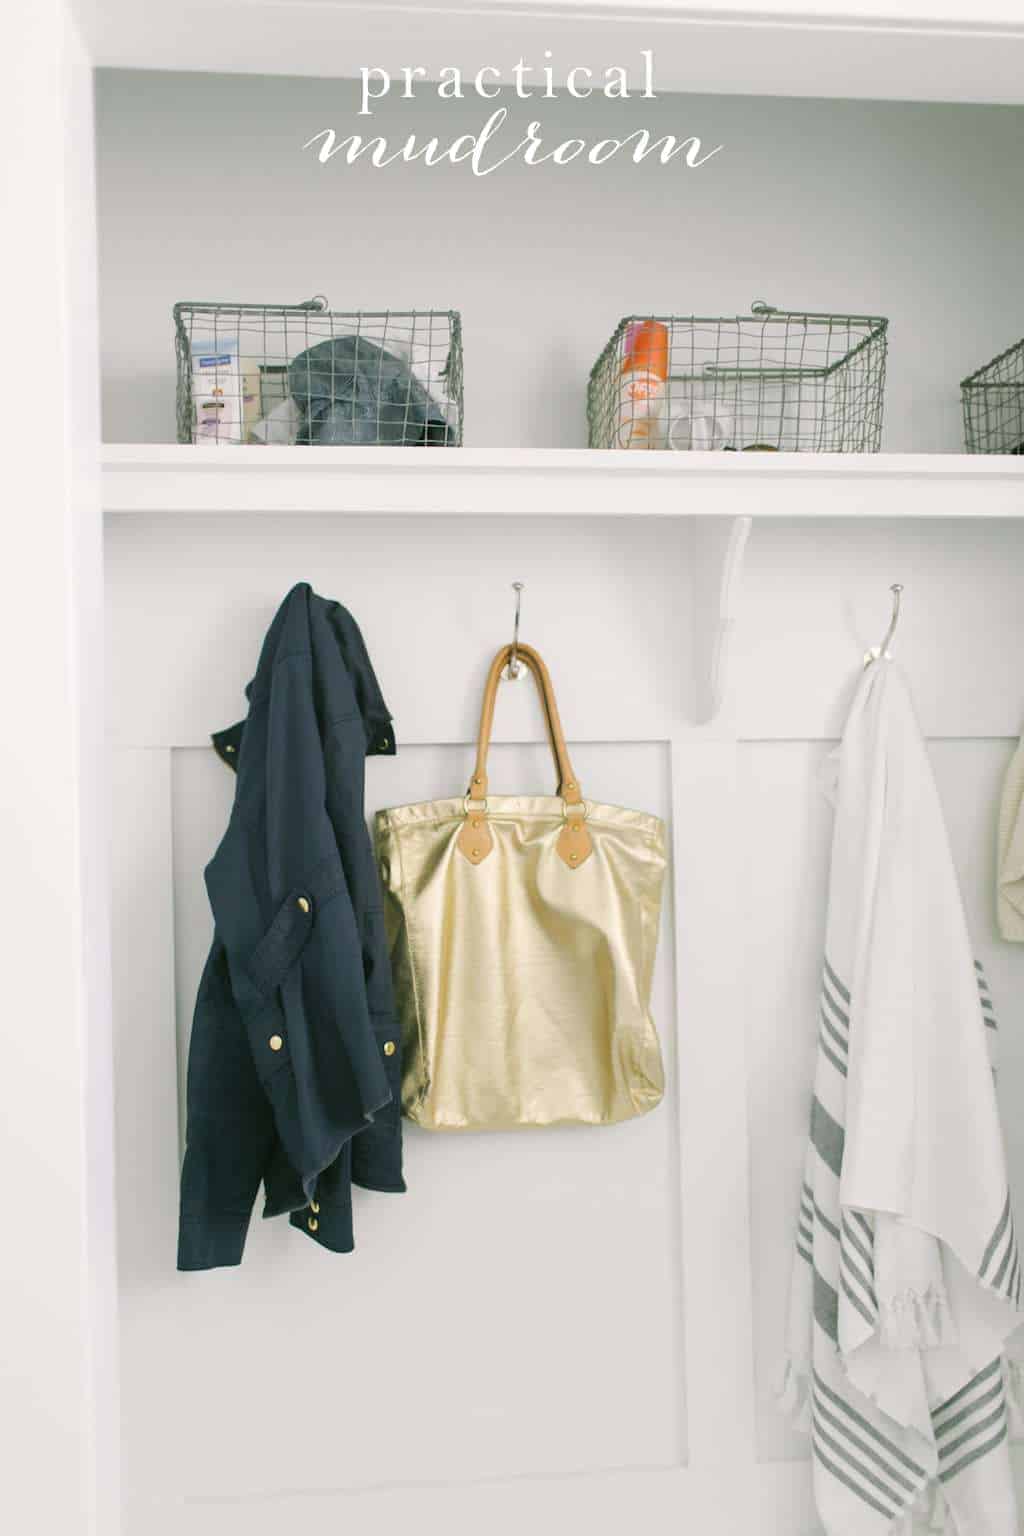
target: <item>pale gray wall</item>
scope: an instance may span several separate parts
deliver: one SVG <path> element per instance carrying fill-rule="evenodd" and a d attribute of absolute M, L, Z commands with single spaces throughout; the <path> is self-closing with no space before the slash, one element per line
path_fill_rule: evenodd
<path fill-rule="evenodd" d="M 480 129 L 491 108 L 478 99 L 440 104 L 432 92 L 413 102 L 386 101 L 371 118 L 357 118 L 357 85 L 353 81 L 101 71 L 97 79 L 104 427 L 107 440 L 174 441 L 172 303 L 182 297 L 290 302 L 324 290 L 337 308 L 454 307 L 463 313 L 466 349 L 466 442 L 474 446 L 582 446 L 586 374 L 619 317 L 630 312 L 736 313 L 760 295 L 781 306 L 887 313 L 892 321 L 885 446 L 893 450 L 955 451 L 961 446 L 958 379 L 1024 333 L 1024 300 L 1019 277 L 1024 238 L 1024 109 L 663 95 L 653 102 L 506 101 L 515 109 L 500 142 L 511 148 L 532 116 L 541 119 L 546 139 L 621 135 L 643 125 L 659 132 L 694 133 L 726 149 L 699 172 L 613 160 L 601 168 L 509 165 L 481 180 L 459 167 L 319 165 L 300 145 L 320 128 L 450 138 Z"/>

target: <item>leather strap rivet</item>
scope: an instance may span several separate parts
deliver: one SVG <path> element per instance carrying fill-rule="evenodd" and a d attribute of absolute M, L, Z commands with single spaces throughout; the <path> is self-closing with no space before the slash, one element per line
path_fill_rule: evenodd
<path fill-rule="evenodd" d="M 478 830 L 481 824 L 479 819 L 474 819 L 472 822 L 473 829 Z"/>
<path fill-rule="evenodd" d="M 576 862 L 578 859 L 578 855 L 575 851 L 570 853 L 569 857 L 571 862 Z"/>

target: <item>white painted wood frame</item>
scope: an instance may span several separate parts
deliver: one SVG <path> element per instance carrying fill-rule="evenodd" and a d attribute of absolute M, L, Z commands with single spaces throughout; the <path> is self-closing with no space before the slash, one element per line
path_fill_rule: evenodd
<path fill-rule="evenodd" d="M 90 74 L 93 64 L 258 70 L 342 67 L 357 47 L 399 64 L 415 48 L 436 63 L 483 60 L 498 28 L 518 29 L 520 7 L 211 2 L 203 7 L 37 0 L 6 15 L 3 142 L 8 357 L 35 360 L 46 409 L 26 409 L 24 372 L 0 369 L 8 437 L 8 579 L 3 612 L 8 731 L 0 774 L 7 860 L 2 928 L 15 982 L 3 1014 L 9 1089 L 2 1131 L 9 1260 L 3 1275 L 5 1341 L 0 1410 L 8 1455 L 2 1497 L 12 1530 L 116 1536 L 121 1522 L 118 1332 L 127 1322 L 115 1285 L 111 1003 L 106 794 L 113 783 L 139 834 L 119 822 L 118 882 L 136 863 L 141 884 L 119 940 L 154 958 L 145 991 L 132 998 L 154 1030 L 172 1027 L 173 981 L 167 927 L 173 893 L 173 744 L 119 742 L 116 769 L 104 751 L 105 682 L 100 616 L 100 512 Z M 681 996 L 704 1027 L 679 1035 L 678 1166 L 686 1368 L 686 1466 L 490 1479 L 332 1493 L 318 1470 L 314 1486 L 268 1486 L 255 1502 L 232 1490 L 198 1503 L 154 1499 L 128 1463 L 127 1533 L 278 1531 L 283 1523 L 315 1530 L 354 1518 L 384 1533 L 415 1520 L 469 1530 L 676 1528 L 687 1519 L 713 1531 L 809 1529 L 805 1468 L 789 1460 L 760 1460 L 752 1394 L 758 1369 L 754 1322 L 761 1280 L 752 1245 L 760 1226 L 748 1219 L 751 1167 L 762 1173 L 743 1096 L 749 1052 L 742 1027 L 746 997 L 732 946 L 749 857 L 735 814 L 750 783 L 753 742 L 772 752 L 821 742 L 836 725 L 835 666 L 867 624 L 873 598 L 866 565 L 840 598 L 833 587 L 795 611 L 809 584 L 781 594 L 802 620 L 780 636 L 763 623 L 779 613 L 779 570 L 793 570 L 794 528 L 785 523 L 748 552 L 749 604 L 735 621 L 735 587 L 724 579 L 750 504 L 737 479 L 721 501 L 730 539 L 700 554 L 700 529 L 665 530 L 719 574 L 692 599 L 698 632 L 686 646 L 680 729 L 651 730 L 653 712 L 641 698 L 625 745 L 661 743 L 671 759 L 676 861 L 674 956 Z M 817 93 L 1020 102 L 1024 27 L 1012 2 L 846 0 L 843 10 L 720 6 L 575 4 L 530 6 L 534 43 L 577 49 L 585 19 L 595 61 L 633 46 L 637 22 L 663 39 L 667 85 L 736 91 L 801 89 L 790 62 L 800 54 Z M 945 549 L 968 560 L 907 656 L 923 683 L 925 728 L 972 753 L 1003 753 L 1020 720 L 1007 657 L 1020 657 L 1019 581 L 1011 589 L 1016 487 L 979 467 L 964 472 L 963 495 L 995 498 L 964 547 L 957 515 L 938 532 L 921 521 L 948 492 L 904 486 L 907 517 L 893 516 L 854 546 L 877 572 L 882 550 L 933 573 Z M 802 623 L 818 655 L 800 698 L 765 743 L 765 670 L 799 660 Z M 931 644 L 948 612 L 968 626 L 989 603 L 996 602 L 983 647 Z M 166 1187 L 149 1214 L 123 1205 L 118 1218 L 166 1242 Z M 415 517 L 416 493 L 385 490 L 386 469 L 366 477 L 366 495 Z M 814 532 L 819 567 L 851 550 L 827 524 Z M 252 1462 L 271 1471 L 278 1397 Z M 157 1032 L 145 1072 L 170 1071 L 172 1043 Z M 131 1113 L 155 1116 L 161 1138 L 173 1128 L 167 1107 L 132 1101 Z M 160 1304 L 173 1317 L 182 1292 L 169 1264 Z M 734 636 L 729 686 L 715 647 L 723 631 Z M 821 497 L 856 498 L 829 469 Z M 237 642 L 246 649 L 263 613 L 256 601 Z M 264 491 L 252 487 L 231 514 L 260 509 Z M 465 495 L 455 475 L 431 515 Z M 1006 981 L 1019 986 L 1019 956 L 1002 956 Z M 722 699 L 714 730 L 695 726 Z M 1019 1051 L 1003 1079 L 1021 1084 Z M 464 729 L 419 741 L 466 741 Z M 496 501 L 505 470 L 487 470 Z M 1011 1151 L 1022 1170 L 1020 1137 L 1013 1129 Z M 988 783 L 979 766 L 962 783 Z"/>

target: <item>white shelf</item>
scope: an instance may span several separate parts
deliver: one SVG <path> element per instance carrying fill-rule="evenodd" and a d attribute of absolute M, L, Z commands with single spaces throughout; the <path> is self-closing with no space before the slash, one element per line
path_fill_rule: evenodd
<path fill-rule="evenodd" d="M 275 513 L 634 516 L 997 518 L 1024 517 L 1024 458 L 953 455 L 772 455 L 641 453 L 575 450 L 198 447 L 170 445 L 107 445 L 103 451 L 103 499 L 108 514 L 262 514 Z"/>

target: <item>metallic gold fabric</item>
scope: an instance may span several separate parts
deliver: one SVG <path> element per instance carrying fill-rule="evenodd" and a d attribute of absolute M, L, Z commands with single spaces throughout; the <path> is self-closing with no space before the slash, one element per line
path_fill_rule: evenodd
<path fill-rule="evenodd" d="M 499 1129 L 566 1122 L 612 1123 L 649 1111 L 662 1099 L 664 1076 L 658 1039 L 648 1009 L 666 861 L 664 825 L 653 815 L 587 802 L 593 854 L 580 869 L 571 869 L 555 854 L 565 806 L 560 797 L 490 797 L 486 813 L 495 848 L 483 863 L 474 866 L 455 846 L 466 815 L 462 798 L 387 809 L 376 817 L 376 842 L 386 896 L 386 914 L 398 1010 L 403 1032 L 403 1110 L 413 1121 L 431 1129 Z"/>

